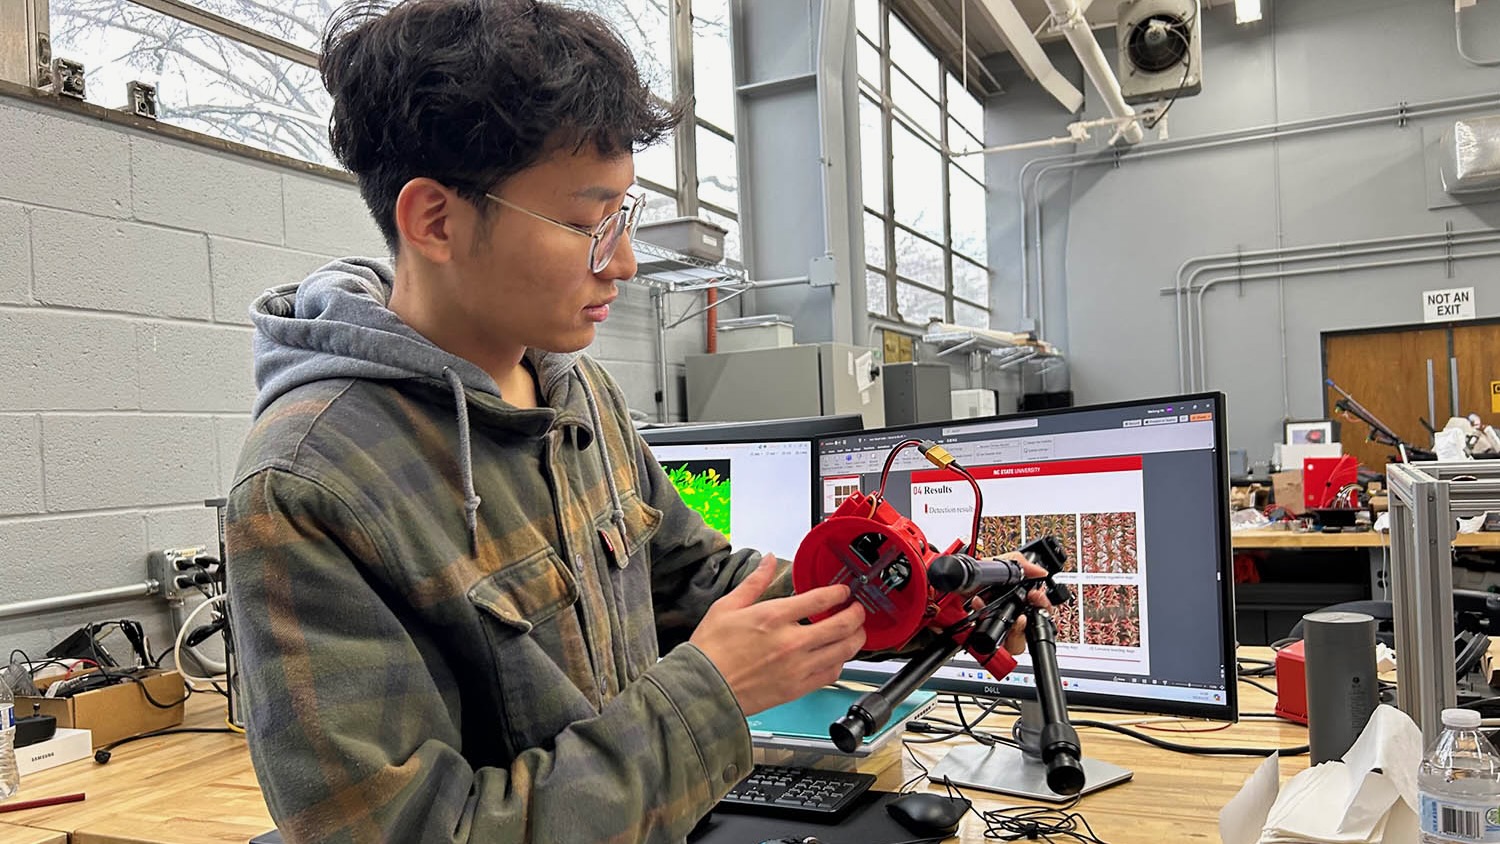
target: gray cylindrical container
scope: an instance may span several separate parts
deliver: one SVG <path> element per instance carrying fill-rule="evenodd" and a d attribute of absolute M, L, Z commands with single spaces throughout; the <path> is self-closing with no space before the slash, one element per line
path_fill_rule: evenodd
<path fill-rule="evenodd" d="M 1379 702 L 1375 647 L 1376 622 L 1370 615 L 1350 612 L 1317 612 L 1304 616 L 1304 646 L 1310 754 L 1312 764 L 1341 759 L 1361 733 Z"/>

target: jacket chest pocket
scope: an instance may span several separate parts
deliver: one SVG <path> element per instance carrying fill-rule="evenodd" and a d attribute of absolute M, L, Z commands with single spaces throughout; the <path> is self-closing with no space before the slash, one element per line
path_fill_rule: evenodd
<path fill-rule="evenodd" d="M 512 755 L 530 747 L 550 747 L 554 737 L 573 721 L 592 716 L 596 710 L 580 690 L 580 684 L 591 682 L 593 676 L 581 625 L 573 608 L 579 597 L 577 581 L 553 548 L 547 545 L 473 584 L 466 595 L 477 612 L 494 672 L 487 680 L 500 709 L 497 727 L 507 734 Z"/>
<path fill-rule="evenodd" d="M 643 501 L 634 489 L 627 489 L 621 499 L 624 516 L 624 534 L 608 512 L 595 521 L 595 542 L 604 563 L 599 569 L 609 580 L 615 626 L 616 655 L 623 663 L 622 686 L 636 679 L 656 662 L 659 655 L 651 586 L 650 542 L 660 527 L 662 513 Z"/>

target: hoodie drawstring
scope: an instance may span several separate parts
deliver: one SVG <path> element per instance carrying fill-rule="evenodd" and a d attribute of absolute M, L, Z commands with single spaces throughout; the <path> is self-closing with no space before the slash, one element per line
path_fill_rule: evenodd
<path fill-rule="evenodd" d="M 575 368 L 582 386 L 595 432 L 595 438 L 601 457 L 602 466 L 612 506 L 612 518 L 618 529 L 623 543 L 628 547 L 628 537 L 622 501 L 614 475 L 612 463 L 607 445 L 604 440 L 604 428 L 597 400 L 585 376 Z M 625 552 L 622 546 L 621 553 Z"/>
<path fill-rule="evenodd" d="M 456 407 L 459 433 L 460 463 L 461 480 L 465 497 L 465 513 L 472 554 L 478 555 L 477 512 L 482 499 L 475 493 L 470 430 L 467 407 L 467 400 L 463 383 L 459 375 L 452 368 L 444 367 L 443 374 L 453 393 Z"/>

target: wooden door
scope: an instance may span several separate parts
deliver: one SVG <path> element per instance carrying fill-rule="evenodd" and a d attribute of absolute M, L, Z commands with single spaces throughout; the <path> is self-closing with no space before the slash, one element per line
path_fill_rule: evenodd
<path fill-rule="evenodd" d="M 1449 338 L 1447 326 L 1428 328 L 1404 328 L 1346 333 L 1323 334 L 1324 373 L 1408 443 L 1430 448 L 1432 437 L 1419 421 L 1428 416 L 1427 360 L 1433 361 L 1435 402 L 1439 418 L 1446 422 L 1449 405 L 1448 370 Z M 1355 418 L 1335 415 L 1333 408 L 1340 395 L 1325 386 L 1325 412 L 1341 422 L 1341 440 L 1345 453 L 1356 455 L 1363 466 L 1382 472 L 1396 450 L 1367 440 L 1370 428 Z"/>
<path fill-rule="evenodd" d="M 1482 324 L 1454 325 L 1453 330 L 1453 353 L 1458 363 L 1458 389 L 1460 414 L 1477 413 L 1487 424 L 1500 426 L 1500 414 L 1492 410 L 1491 383 L 1500 382 L 1500 324 Z"/>

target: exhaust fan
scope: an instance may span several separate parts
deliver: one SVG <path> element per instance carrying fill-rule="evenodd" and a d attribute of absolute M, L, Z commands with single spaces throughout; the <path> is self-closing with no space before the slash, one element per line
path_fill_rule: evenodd
<path fill-rule="evenodd" d="M 1125 0 L 1118 5 L 1117 39 L 1119 59 L 1119 82 L 1124 101 L 1130 105 L 1194 95 L 1201 91 L 1201 66 L 1202 62 L 1200 4 L 1197 0 Z"/>

